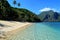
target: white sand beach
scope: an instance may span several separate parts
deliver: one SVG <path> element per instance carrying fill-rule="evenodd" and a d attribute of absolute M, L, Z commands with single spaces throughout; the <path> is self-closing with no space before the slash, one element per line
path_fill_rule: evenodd
<path fill-rule="evenodd" d="M 0 21 L 0 40 L 6 39 L 6 40 L 11 36 L 14 34 L 16 34 L 17 31 L 18 33 L 18 31 L 23 29 L 30 25 L 32 23 L 24 22 L 26 23 L 22 22 L 10 21 Z"/>

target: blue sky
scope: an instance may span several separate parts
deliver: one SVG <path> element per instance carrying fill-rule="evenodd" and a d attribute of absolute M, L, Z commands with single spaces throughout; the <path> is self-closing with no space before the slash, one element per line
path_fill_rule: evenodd
<path fill-rule="evenodd" d="M 25 8 L 37 14 L 39 14 L 41 10 L 46 9 L 53 9 L 57 11 L 60 11 L 60 0 L 15 0 L 18 2 L 16 3 L 21 3 L 20 9 L 21 8 Z M 8 2 L 9 2 L 11 6 L 15 6 L 13 4 L 13 0 L 8 0 Z M 17 4 L 16 7 L 18 7 Z"/>

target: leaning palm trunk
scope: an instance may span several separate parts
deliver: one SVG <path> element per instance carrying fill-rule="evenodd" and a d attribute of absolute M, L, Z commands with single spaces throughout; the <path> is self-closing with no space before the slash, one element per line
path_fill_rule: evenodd
<path fill-rule="evenodd" d="M 14 0 L 13 5 L 14 3 L 14 7 L 15 7 L 16 1 L 17 0 Z"/>

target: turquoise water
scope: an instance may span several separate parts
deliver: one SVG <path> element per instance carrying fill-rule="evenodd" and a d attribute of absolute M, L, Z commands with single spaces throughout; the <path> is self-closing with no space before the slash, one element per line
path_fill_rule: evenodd
<path fill-rule="evenodd" d="M 60 40 L 60 22 L 45 22 L 47 23 L 43 22 L 45 23 L 35 23 L 27 28 L 23 30 L 22 31 L 17 33 L 17 34 L 13 36 L 8 40 Z"/>

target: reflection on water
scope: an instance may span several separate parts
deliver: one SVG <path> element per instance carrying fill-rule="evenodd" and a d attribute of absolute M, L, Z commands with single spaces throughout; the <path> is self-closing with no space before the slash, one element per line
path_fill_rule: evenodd
<path fill-rule="evenodd" d="M 57 29 L 60 29 L 60 23 L 56 22 L 57 23 L 53 22 L 54 23 L 49 22 L 51 23 L 36 23 L 29 27 L 19 32 L 15 35 L 12 35 L 9 40 L 60 40 L 60 30 Z"/>

